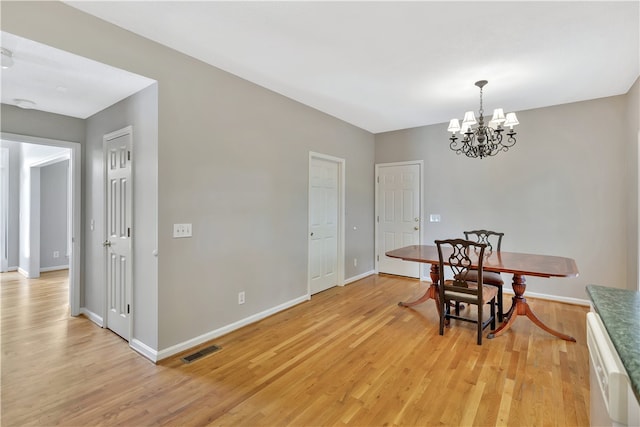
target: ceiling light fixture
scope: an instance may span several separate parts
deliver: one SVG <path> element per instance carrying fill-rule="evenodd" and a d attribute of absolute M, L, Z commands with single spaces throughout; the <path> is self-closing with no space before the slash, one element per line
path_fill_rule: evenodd
<path fill-rule="evenodd" d="M 15 98 L 17 99 L 13 99 L 14 104 L 19 107 L 25 109 L 33 109 L 36 105 L 37 104 L 33 101 L 25 99 L 19 99 Z"/>
<path fill-rule="evenodd" d="M 13 66 L 14 65 L 13 54 L 10 50 L 6 49 L 7 48 L 0 47 L 1 59 L 1 68 L 3 69 L 7 69 Z"/>
<path fill-rule="evenodd" d="M 464 154 L 468 157 L 475 158 L 482 158 L 496 155 L 501 151 L 508 151 L 516 142 L 515 136 L 516 134 L 513 130 L 514 126 L 519 124 L 515 113 L 509 113 L 505 116 L 502 108 L 495 109 L 491 121 L 486 125 L 484 124 L 483 95 L 483 88 L 488 82 L 485 80 L 480 80 L 474 84 L 480 88 L 480 101 L 479 118 L 477 122 L 473 111 L 469 111 L 465 113 L 461 127 L 458 119 L 452 119 L 447 130 L 452 133 L 450 140 L 450 148 L 458 154 Z M 503 141 L 503 126 L 509 126 L 509 130 L 506 134 L 508 137 L 507 141 Z M 462 136 L 462 140 L 458 142 L 458 138 L 454 134 L 459 131 Z M 476 128 L 471 127 L 477 124 Z"/>

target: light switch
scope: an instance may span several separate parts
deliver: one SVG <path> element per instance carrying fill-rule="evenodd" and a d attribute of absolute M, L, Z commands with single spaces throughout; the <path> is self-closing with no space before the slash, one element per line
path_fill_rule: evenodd
<path fill-rule="evenodd" d="M 192 224 L 174 224 L 173 227 L 173 237 L 176 238 L 183 238 L 192 237 Z"/>
<path fill-rule="evenodd" d="M 440 222 L 441 220 L 440 214 L 430 214 L 430 222 Z"/>

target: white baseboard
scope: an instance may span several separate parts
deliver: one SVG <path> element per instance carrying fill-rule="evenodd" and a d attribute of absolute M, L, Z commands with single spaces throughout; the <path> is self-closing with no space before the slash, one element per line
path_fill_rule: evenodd
<path fill-rule="evenodd" d="M 526 291 L 524 295 L 526 299 L 528 297 L 553 301 L 557 302 L 561 302 L 575 305 L 586 306 L 590 306 L 590 301 L 586 299 L 581 299 L 577 298 L 560 296 Z M 513 289 L 505 283 L 505 285 L 503 288 L 503 293 L 510 295 L 515 295 Z M 431 283 L 429 278 L 428 282 Z"/>
<path fill-rule="evenodd" d="M 158 361 L 158 352 L 140 341 L 134 338 L 130 342 L 129 344 L 131 348 L 139 353 L 154 363 Z"/>
<path fill-rule="evenodd" d="M 356 276 L 350 277 L 352 278 L 345 279 L 343 285 L 346 285 L 374 274 L 376 274 L 375 270 L 371 270 L 371 271 L 366 272 Z"/>
<path fill-rule="evenodd" d="M 155 363 L 157 360 L 157 352 L 145 344 L 138 340 L 134 339 L 129 343 L 131 348 Z M 85 307 L 80 308 L 80 313 L 86 317 L 100 327 L 104 327 L 103 318 L 89 310 Z"/>
<path fill-rule="evenodd" d="M 586 306 L 590 306 L 590 301 L 586 299 L 582 299 L 570 297 L 566 297 L 554 295 L 545 294 L 526 291 L 524 295 L 526 299 L 528 297 L 553 301 L 566 303 L 575 305 Z M 514 295 L 514 291 L 504 286 L 503 293 L 506 294 Z"/>
<path fill-rule="evenodd" d="M 256 322 L 267 317 L 309 300 L 311 296 L 307 294 L 295 299 L 240 320 L 228 325 L 175 345 L 159 351 L 155 355 L 155 359 L 144 353 L 136 347 L 134 349 L 152 360 L 156 362 L 191 348 L 229 333 L 240 328 Z M 141 347 L 143 344 L 136 340 L 131 340 Z"/>
<path fill-rule="evenodd" d="M 59 265 L 61 266 L 56 266 L 40 268 L 40 272 L 45 272 L 61 270 L 69 269 L 69 265 Z"/>
<path fill-rule="evenodd" d="M 99 326 L 102 327 L 104 326 L 103 318 L 89 310 L 85 307 L 81 307 L 80 310 L 80 314 L 82 314 L 88 318 L 90 320 Z"/>
<path fill-rule="evenodd" d="M 39 272 L 48 272 L 53 271 L 64 270 L 69 269 L 69 265 L 60 265 L 58 266 L 46 267 L 40 268 Z M 19 267 L 11 267 L 7 269 L 9 270 L 7 271 L 16 271 L 16 270 L 21 274 L 27 278 L 35 278 L 32 276 L 30 277 L 27 271 Z"/>

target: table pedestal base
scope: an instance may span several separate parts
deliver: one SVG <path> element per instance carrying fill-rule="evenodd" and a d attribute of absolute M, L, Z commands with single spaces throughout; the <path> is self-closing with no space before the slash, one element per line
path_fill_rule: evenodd
<path fill-rule="evenodd" d="M 439 316 L 441 311 L 439 295 L 439 289 L 437 284 L 439 279 L 439 266 L 436 264 L 431 264 L 430 275 L 432 283 L 425 293 L 425 294 L 416 300 L 409 302 L 399 302 L 398 305 L 402 307 L 411 307 L 422 303 L 430 299 L 433 299 L 436 305 Z"/>
<path fill-rule="evenodd" d="M 524 276 L 518 274 L 514 274 L 513 279 L 513 287 L 515 295 L 512 300 L 512 305 L 505 317 L 503 324 L 494 331 L 493 331 L 486 337 L 490 339 L 501 335 L 510 328 L 517 318 L 519 316 L 523 315 L 527 317 L 536 325 L 542 329 L 555 336 L 564 340 L 576 342 L 575 338 L 561 333 L 550 328 L 537 318 L 531 309 L 523 296 L 526 288 L 526 281 Z"/>

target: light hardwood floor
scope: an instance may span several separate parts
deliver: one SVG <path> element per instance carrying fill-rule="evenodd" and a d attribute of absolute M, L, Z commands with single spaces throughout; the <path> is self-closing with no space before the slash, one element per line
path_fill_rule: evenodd
<path fill-rule="evenodd" d="M 574 336 L 578 343 L 567 342 L 551 336 L 521 317 L 505 335 L 476 346 L 474 324 L 454 321 L 443 337 L 438 334 L 436 310 L 432 300 L 413 309 L 397 307 L 397 302 L 421 295 L 428 284 L 409 279 L 374 275 L 344 287 L 334 288 L 314 296 L 312 300 L 212 341 L 223 349 L 189 365 L 180 362 L 180 354 L 155 365 L 130 349 L 125 341 L 83 317 L 69 318 L 67 272 L 50 272 L 35 280 L 26 280 L 16 273 L 2 273 L 1 338 L 2 353 L 1 402 L 1 426 L 52 425 L 75 426 L 106 425 L 140 426 L 144 425 L 313 426 L 338 425 L 372 426 L 381 425 L 425 426 L 445 425 L 586 426 L 589 422 L 589 385 L 588 352 L 585 341 L 585 307 L 528 299 L 533 311 L 550 326 Z"/>

